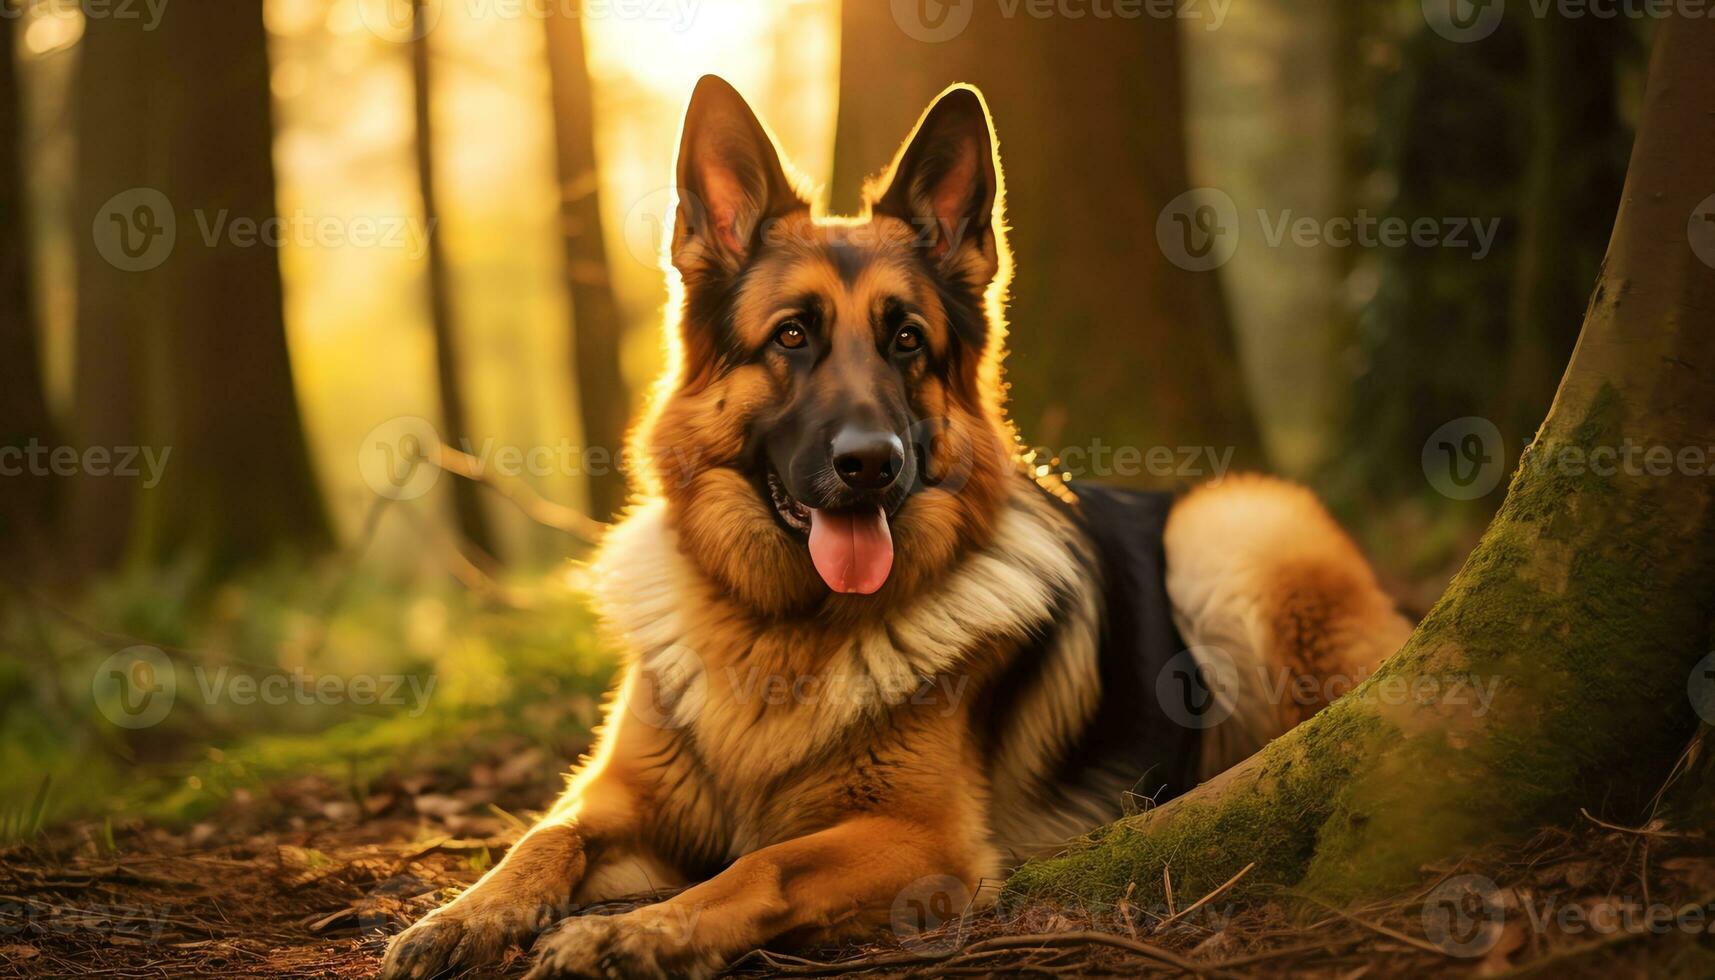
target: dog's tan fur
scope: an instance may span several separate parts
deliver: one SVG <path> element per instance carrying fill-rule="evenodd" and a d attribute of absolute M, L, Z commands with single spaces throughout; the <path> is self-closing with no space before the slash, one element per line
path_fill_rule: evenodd
<path fill-rule="evenodd" d="M 750 423 L 783 398 L 788 376 L 768 359 L 723 366 L 687 300 L 679 354 L 637 441 L 649 463 L 643 500 L 610 533 L 593 568 L 603 619 L 627 659 L 595 748 L 561 800 L 478 884 L 395 940 L 383 972 L 406 977 L 494 961 L 510 943 L 527 941 L 569 905 L 688 885 L 671 899 L 622 915 L 572 917 L 537 943 L 539 975 L 703 976 L 763 944 L 863 937 L 885 927 L 897 900 L 920 882 L 953 880 L 977 897 L 1015 861 L 1119 814 L 1124 777 L 1048 808 L 1038 793 L 1095 712 L 1102 688 L 1096 662 L 1103 610 L 1091 579 L 1092 551 L 1068 517 L 1065 487 L 1042 488 L 1011 454 L 1015 440 L 1002 408 L 1000 307 L 1009 275 L 997 168 L 991 233 L 936 247 L 941 274 L 982 286 L 990 332 L 984 350 L 908 379 L 919 416 L 949 420 L 930 470 L 960 473 L 957 487 L 916 493 L 892 521 L 898 556 L 887 584 L 874 596 L 831 595 L 814 572 L 802 541 L 785 533 L 738 464 Z M 1176 507 L 1165 531 L 1169 592 L 1183 639 L 1195 649 L 1220 648 L 1246 671 L 1276 667 L 1319 676 L 1367 673 L 1406 630 L 1360 555 L 1308 492 L 1276 480 L 1245 477 L 1193 492 Z M 890 215 L 825 219 L 788 205 L 731 308 L 737 343 L 763 345 L 780 296 L 815 293 L 835 310 L 834 342 L 871 343 L 872 308 L 886 296 L 909 295 L 924 309 L 930 350 L 954 348 L 949 317 L 910 250 L 923 246 L 920 231 Z M 1316 707 L 1275 705 L 1247 690 L 1236 714 L 1204 742 L 1203 772 L 1217 773 Z M 734 216 L 714 207 L 702 225 L 682 212 L 673 255 L 688 298 L 703 281 L 731 271 Z M 983 743 L 985 699 L 1022 648 L 1053 626 L 1038 678 L 1017 696 L 1012 723 Z M 861 273 L 845 276 L 828 261 L 830 243 L 864 253 Z M 899 157 L 870 194 L 879 199 L 901 166 Z"/>

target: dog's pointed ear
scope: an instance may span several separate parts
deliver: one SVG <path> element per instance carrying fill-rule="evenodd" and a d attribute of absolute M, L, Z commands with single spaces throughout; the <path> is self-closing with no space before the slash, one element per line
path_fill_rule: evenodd
<path fill-rule="evenodd" d="M 980 91 L 969 85 L 952 85 L 931 104 L 881 180 L 883 188 L 872 204 L 872 211 L 908 221 L 918 231 L 918 241 L 945 274 L 980 287 L 995 278 L 999 265 L 995 209 L 999 190 L 991 117 Z"/>
<path fill-rule="evenodd" d="M 794 191 L 773 141 L 741 95 L 728 82 L 712 74 L 701 77 L 693 92 L 682 130 L 677 163 L 679 198 L 672 241 L 672 262 L 683 274 L 714 269 L 736 270 L 750 256 L 769 219 L 808 206 Z"/>

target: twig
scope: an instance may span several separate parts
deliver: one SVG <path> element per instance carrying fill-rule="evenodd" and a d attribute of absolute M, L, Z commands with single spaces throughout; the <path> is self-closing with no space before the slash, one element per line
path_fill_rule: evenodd
<path fill-rule="evenodd" d="M 996 937 L 966 946 L 965 952 L 995 949 L 1028 948 L 1034 946 L 1050 946 L 1072 944 L 1106 945 L 1128 950 L 1174 967 L 1188 973 L 1200 975 L 1228 975 L 1155 946 L 1133 941 L 1115 934 L 1093 931 L 1075 931 L 1071 932 Z"/>
<path fill-rule="evenodd" d="M 1309 896 L 1299 895 L 1304 899 L 1321 906 L 1339 917 L 1377 933 L 1397 940 L 1427 952 L 1444 957 L 1450 955 L 1448 951 L 1426 940 L 1419 939 L 1408 934 L 1352 914 Z"/>
<path fill-rule="evenodd" d="M 1521 977 L 1535 974 L 1548 967 L 1581 957 L 1599 950 L 1651 934 L 1643 930 L 1620 930 L 1593 940 L 1564 946 L 1554 950 L 1535 960 L 1520 964 L 1508 970 L 1492 975 L 1499 978 Z"/>
<path fill-rule="evenodd" d="M 1580 808 L 1580 814 L 1593 823 L 1608 830 L 1648 837 L 1661 837 L 1665 838 L 1686 837 L 1691 835 L 1659 829 L 1652 824 L 1641 828 L 1634 828 L 1622 826 L 1607 822 L 1595 817 L 1586 808 Z"/>
<path fill-rule="evenodd" d="M 522 481 L 510 480 L 503 482 L 485 470 L 481 461 L 472 455 L 445 444 L 437 444 L 431 456 L 425 456 L 424 461 L 442 470 L 488 487 L 511 503 L 528 518 L 542 525 L 570 534 L 588 543 L 596 542 L 608 526 L 575 510 L 542 497 Z"/>
<path fill-rule="evenodd" d="M 1157 931 L 1162 930 L 1179 920 L 1189 915 L 1226 892 L 1255 867 L 1257 863 L 1251 862 L 1222 884 L 1183 910 L 1172 915 L 1157 926 Z"/>
<path fill-rule="evenodd" d="M 1334 947 L 1348 946 L 1356 943 L 1355 939 L 1339 940 L 1328 939 L 1322 941 L 1255 952 L 1209 963 L 1210 969 L 1229 969 L 1234 967 L 1250 965 L 1277 958 L 1322 950 Z"/>
<path fill-rule="evenodd" d="M 1125 925 L 1130 936 L 1135 942 L 1138 938 L 1132 919 L 1129 900 L 1136 886 L 1135 880 L 1128 882 L 1126 890 L 1118 904 L 1120 919 Z"/>

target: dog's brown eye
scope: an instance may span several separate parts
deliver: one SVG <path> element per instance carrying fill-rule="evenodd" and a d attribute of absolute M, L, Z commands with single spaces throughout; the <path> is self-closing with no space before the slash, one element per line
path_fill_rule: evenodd
<path fill-rule="evenodd" d="M 802 348 L 807 342 L 807 334 L 801 323 L 796 320 L 786 320 L 777 330 L 774 336 L 774 342 L 785 349 L 794 350 Z"/>
<path fill-rule="evenodd" d="M 900 352 L 913 352 L 919 350 L 923 346 L 924 338 L 920 329 L 915 326 L 907 326 L 900 329 L 896 335 L 895 346 Z"/>

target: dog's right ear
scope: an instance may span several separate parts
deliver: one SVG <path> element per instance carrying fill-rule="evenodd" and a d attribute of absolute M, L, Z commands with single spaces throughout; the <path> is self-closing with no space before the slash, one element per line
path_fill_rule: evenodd
<path fill-rule="evenodd" d="M 697 272 L 736 271 L 750 256 L 769 219 L 808 206 L 793 190 L 774 142 L 737 90 L 716 75 L 702 76 L 693 92 L 682 130 L 677 165 L 679 198 L 671 249 L 673 265 L 687 276 Z"/>

